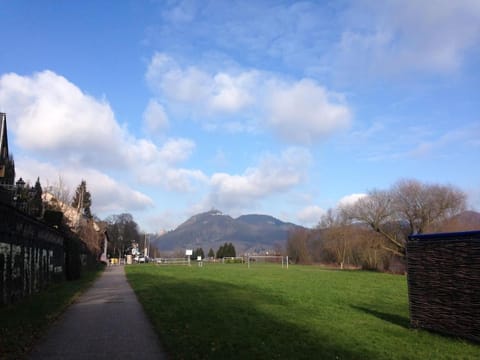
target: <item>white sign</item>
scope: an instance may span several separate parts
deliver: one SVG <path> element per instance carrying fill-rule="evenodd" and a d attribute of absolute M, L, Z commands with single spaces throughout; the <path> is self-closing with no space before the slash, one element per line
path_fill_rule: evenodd
<path fill-rule="evenodd" d="M 190 256 L 193 255 L 193 250 L 191 249 L 187 249 L 186 252 L 186 256 Z"/>

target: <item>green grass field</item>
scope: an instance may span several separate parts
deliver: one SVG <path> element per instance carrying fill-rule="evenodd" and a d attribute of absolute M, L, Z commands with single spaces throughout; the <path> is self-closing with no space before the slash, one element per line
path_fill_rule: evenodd
<path fill-rule="evenodd" d="M 128 278 L 158 333 L 168 353 L 175 359 L 411 359 L 480 359 L 480 346 L 468 342 L 409 328 L 407 284 L 404 276 L 358 271 L 334 271 L 311 266 L 292 266 L 287 270 L 278 265 L 247 266 L 238 264 L 208 264 L 202 268 L 196 267 L 166 267 L 151 264 L 126 267 Z"/>

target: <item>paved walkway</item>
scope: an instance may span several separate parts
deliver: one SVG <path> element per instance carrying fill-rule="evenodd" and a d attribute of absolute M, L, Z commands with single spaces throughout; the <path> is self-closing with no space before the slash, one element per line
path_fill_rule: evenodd
<path fill-rule="evenodd" d="M 34 360 L 42 359 L 167 359 L 160 345 L 151 325 L 126 278 L 123 266 L 111 266 L 106 269 L 99 279 L 71 306 L 67 310 L 30 354 L 28 358 Z"/>

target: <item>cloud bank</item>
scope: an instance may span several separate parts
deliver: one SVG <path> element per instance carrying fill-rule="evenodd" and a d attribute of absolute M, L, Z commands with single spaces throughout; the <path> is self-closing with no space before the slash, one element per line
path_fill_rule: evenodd
<path fill-rule="evenodd" d="M 14 136 L 15 145 L 20 150 L 17 173 L 33 182 L 40 175 L 44 183 L 54 184 L 61 175 L 70 188 L 76 187 L 81 179 L 85 179 L 95 198 L 94 208 L 99 211 L 124 211 L 151 207 L 154 201 L 145 194 L 135 189 L 144 184 L 160 185 L 173 190 L 183 191 L 191 186 L 191 181 L 203 180 L 206 176 L 199 170 L 183 169 L 179 165 L 189 158 L 196 145 L 189 139 L 171 138 L 158 145 L 149 140 L 132 136 L 128 129 L 118 123 L 110 106 L 105 100 L 99 100 L 83 92 L 75 85 L 63 77 L 51 71 L 43 71 L 27 77 L 12 73 L 3 75 L 0 79 L 0 103 L 4 109 L 8 109 L 9 128 Z M 146 121 L 150 127 L 158 128 L 166 125 L 167 121 L 159 103 L 150 103 L 145 114 Z M 132 188 L 132 179 L 137 183 Z M 167 174 L 161 176 L 155 174 Z"/>
<path fill-rule="evenodd" d="M 269 73 L 253 69 L 248 70 L 222 71 L 211 73 L 194 66 L 181 66 L 171 57 L 163 53 L 156 53 L 151 60 L 146 74 L 146 78 L 157 98 L 158 103 L 169 104 L 170 110 L 175 111 L 174 107 L 191 109 L 189 116 L 195 119 L 200 118 L 209 129 L 221 127 L 242 130 L 251 129 L 251 123 L 257 131 L 272 131 L 288 144 L 299 145 L 310 145 L 323 140 L 338 131 L 348 128 L 351 122 L 352 112 L 347 103 L 344 95 L 330 91 L 312 79 L 305 78 L 298 81 L 284 79 Z"/>

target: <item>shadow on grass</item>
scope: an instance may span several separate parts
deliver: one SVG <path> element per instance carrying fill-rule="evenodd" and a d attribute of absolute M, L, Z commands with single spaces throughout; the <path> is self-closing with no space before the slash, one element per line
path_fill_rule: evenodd
<path fill-rule="evenodd" d="M 161 339 L 164 346 L 173 359 L 322 359 L 353 359 L 376 358 L 375 354 L 369 354 L 357 347 L 349 346 L 328 330 L 328 323 L 318 331 L 309 326 L 308 317 L 303 322 L 295 319 L 295 309 L 290 309 L 286 299 L 256 287 L 239 286 L 208 280 L 183 280 L 165 275 L 154 275 L 146 273 L 129 273 L 128 278 Z"/>
<path fill-rule="evenodd" d="M 386 313 L 376 310 L 365 307 L 352 305 L 351 307 L 355 309 L 376 317 L 380 319 L 405 328 L 408 329 L 410 328 L 410 322 L 408 318 L 406 317 L 394 314 Z"/>

